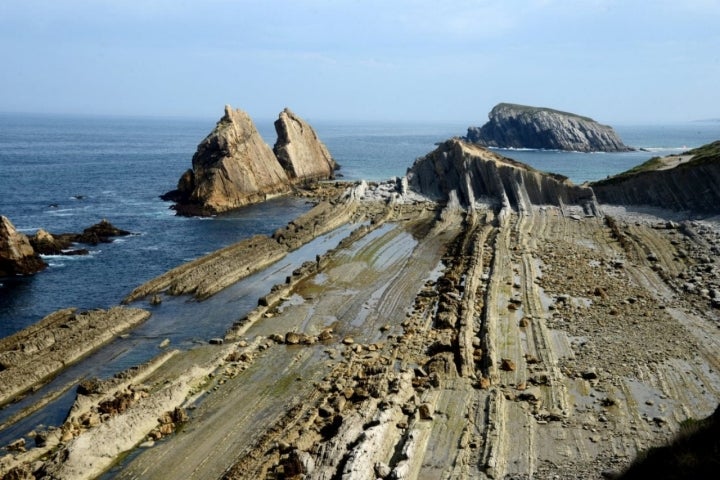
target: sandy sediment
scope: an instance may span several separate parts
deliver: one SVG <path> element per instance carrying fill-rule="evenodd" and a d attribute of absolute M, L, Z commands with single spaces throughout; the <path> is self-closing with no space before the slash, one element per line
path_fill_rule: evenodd
<path fill-rule="evenodd" d="M 136 326 L 148 318 L 151 314 L 145 310 L 134 308 L 115 307 L 108 310 L 98 310 L 78 312 L 73 307 L 52 313 L 36 324 L 0 341 L 0 404 L 5 403 L 30 388 L 42 382 L 70 364 L 104 344 L 123 332 Z"/>

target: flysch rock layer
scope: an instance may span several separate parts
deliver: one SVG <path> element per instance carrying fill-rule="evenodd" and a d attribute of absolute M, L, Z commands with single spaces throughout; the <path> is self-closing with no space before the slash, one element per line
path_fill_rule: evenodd
<path fill-rule="evenodd" d="M 278 160 L 293 182 L 303 182 L 317 180 L 332 179 L 337 166 L 326 147 L 320 140 L 314 130 L 310 125 L 287 108 L 280 113 L 278 120 L 274 123 L 278 138 L 273 150 Z"/>
<path fill-rule="evenodd" d="M 720 214 L 720 206 L 720 140 L 712 144 L 678 155 L 669 156 L 661 159 L 650 159 L 648 169 L 639 168 L 591 184 L 599 201 L 603 203 L 619 205 L 640 205 L 663 208 L 678 211 L 689 211 L 699 214 Z"/>
<path fill-rule="evenodd" d="M 521 148 L 561 150 L 587 152 L 598 151 L 612 152 L 633 150 L 624 144 L 612 127 L 600 124 L 589 118 L 570 113 L 544 108 L 504 103 L 500 103 L 491 110 L 488 122 L 481 127 L 469 127 L 466 139 L 471 142 L 491 147 L 506 148 Z"/>
<path fill-rule="evenodd" d="M 4 276 L 25 275 L 35 273 L 42 270 L 47 266 L 40 258 L 31 245 L 27 236 L 17 231 L 14 226 L 8 218 L 4 216 L 0 216 L 0 277 Z"/>
<path fill-rule="evenodd" d="M 49 315 L 36 324 L 0 341 L 0 404 L 4 404 L 31 387 L 38 384 L 80 358 L 99 347 L 124 331 L 138 325 L 149 317 L 150 313 L 142 309 L 115 307 L 108 310 L 96 310 L 77 313 L 74 308 L 60 310 Z"/>
<path fill-rule="evenodd" d="M 447 202 L 452 191 L 456 189 L 459 202 L 463 207 L 474 206 L 476 202 L 489 203 L 522 211 L 529 211 L 532 205 L 550 205 L 561 206 L 567 204 L 582 205 L 586 213 L 597 214 L 596 202 L 591 188 L 573 185 L 567 178 L 538 171 L 522 163 L 506 158 L 478 145 L 470 144 L 458 139 L 452 139 L 440 144 L 436 150 L 417 160 L 409 170 L 407 177 L 410 189 L 441 202 Z"/>
<path fill-rule="evenodd" d="M 178 201 L 178 212 L 183 213 L 217 213 L 259 202 L 276 195 L 291 191 L 287 176 L 272 151 L 259 134 L 252 120 L 247 113 L 239 109 L 233 110 L 228 104 L 225 108 L 225 114 L 218 122 L 215 128 L 198 146 L 192 160 L 193 168 L 185 173 L 180 179 L 177 191 L 166 194 L 165 198 Z"/>

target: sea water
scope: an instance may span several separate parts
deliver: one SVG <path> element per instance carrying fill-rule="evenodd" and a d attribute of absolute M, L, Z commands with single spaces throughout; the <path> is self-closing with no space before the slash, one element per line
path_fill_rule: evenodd
<path fill-rule="evenodd" d="M 39 227 L 54 233 L 77 232 L 105 218 L 118 227 L 134 233 L 109 243 L 90 247 L 89 256 L 47 256 L 48 269 L 34 276 L 0 279 L 0 337 L 4 337 L 35 322 L 57 309 L 73 306 L 83 309 L 105 308 L 118 304 L 133 288 L 171 268 L 253 234 L 269 234 L 310 207 L 303 199 L 283 198 L 211 218 L 188 218 L 176 216 L 158 196 L 175 187 L 180 176 L 189 167 L 197 144 L 214 128 L 215 119 L 133 118 L 1 114 L 0 119 L 0 215 L 6 215 L 21 232 L 32 235 Z M 364 179 L 378 181 L 404 175 L 415 159 L 433 150 L 436 143 L 465 134 L 466 125 L 422 123 L 413 124 L 313 122 L 315 129 L 341 167 L 339 174 L 346 180 Z M 720 122 L 698 122 L 673 125 L 641 126 L 617 126 L 617 130 L 626 143 L 646 150 L 633 152 L 584 154 L 575 152 L 500 150 L 504 154 L 543 170 L 563 174 L 576 183 L 600 179 L 625 170 L 654 156 L 679 152 L 720 138 Z M 271 121 L 257 121 L 257 127 L 271 147 L 276 137 Z"/>

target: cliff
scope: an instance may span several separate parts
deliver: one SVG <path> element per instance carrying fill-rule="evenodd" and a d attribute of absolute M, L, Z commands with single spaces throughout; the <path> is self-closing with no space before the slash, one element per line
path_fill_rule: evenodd
<path fill-rule="evenodd" d="M 277 157 L 259 134 L 252 120 L 246 112 L 226 106 L 224 115 L 213 130 L 198 146 L 192 160 L 192 169 L 187 170 L 180 178 L 177 189 L 162 195 L 162 199 L 175 201 L 177 213 L 190 215 L 219 213 L 262 201 L 274 196 L 291 192 L 294 184 L 320 179 L 332 178 L 336 165 L 312 128 L 288 109 L 282 112 L 275 126 L 279 136 L 275 148 Z"/>
<path fill-rule="evenodd" d="M 588 213 L 595 213 L 595 200 L 591 188 L 574 185 L 564 177 L 538 171 L 529 166 L 497 154 L 480 146 L 467 143 L 458 139 L 451 139 L 441 144 L 436 150 L 417 160 L 408 172 L 408 181 L 410 189 L 438 201 L 447 202 L 452 191 L 456 191 L 460 204 L 466 207 L 474 205 L 476 200 L 503 206 L 508 206 L 520 211 L 526 211 L 533 205 L 553 205 L 574 204 L 582 205 Z"/>
<path fill-rule="evenodd" d="M 32 274 L 42 270 L 47 266 L 40 258 L 31 245 L 27 236 L 17 231 L 8 218 L 4 216 L 0 216 L 0 277 L 5 276 Z"/>
<path fill-rule="evenodd" d="M 662 158 L 654 158 L 626 172 L 591 184 L 599 201 L 603 203 L 625 205 L 644 205 L 682 211 L 716 214 L 720 213 L 720 146 L 720 140 L 689 151 L 681 155 L 674 155 Z"/>
<path fill-rule="evenodd" d="M 309 124 L 286 108 L 280 114 L 278 119 L 274 123 L 278 138 L 273 150 L 283 168 L 292 182 L 299 182 L 329 179 L 333 178 L 337 166 L 326 147 L 319 139 L 316 133 Z"/>
<path fill-rule="evenodd" d="M 503 148 L 524 148 L 561 150 L 587 152 L 601 151 L 606 152 L 629 151 L 633 149 L 625 145 L 611 126 L 602 125 L 589 118 L 557 110 L 504 103 L 500 103 L 493 108 L 489 114 L 489 121 L 481 127 L 469 127 L 465 140 L 485 146 Z"/>

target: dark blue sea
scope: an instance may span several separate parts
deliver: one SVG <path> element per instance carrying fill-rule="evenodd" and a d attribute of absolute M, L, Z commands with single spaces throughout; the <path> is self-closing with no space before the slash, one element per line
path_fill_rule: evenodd
<path fill-rule="evenodd" d="M 77 232 L 103 219 L 135 234 L 93 247 L 89 256 L 45 258 L 50 268 L 32 277 L 0 279 L 0 337 L 11 334 L 60 308 L 75 306 L 83 309 L 104 308 L 118 304 L 133 288 L 175 266 L 256 233 L 269 234 L 310 207 L 302 200 L 284 198 L 208 219 L 177 217 L 157 195 L 174 188 L 181 173 L 188 168 L 197 144 L 213 129 L 216 119 L 133 118 L 0 114 L 0 214 L 7 216 L 20 231 L 32 235 L 39 227 L 54 233 Z M 435 143 L 465 133 L 466 124 L 361 124 L 316 122 L 314 127 L 340 165 L 344 179 L 382 180 L 403 175 L 415 159 L 435 149 Z M 626 143 L 649 151 L 614 154 L 603 153 L 591 154 L 544 151 L 504 151 L 500 152 L 544 170 L 564 174 L 577 183 L 599 179 L 625 170 L 654 156 L 676 153 L 720 138 L 720 122 L 615 127 Z M 274 143 L 275 133 L 271 121 L 258 121 L 258 128 L 270 146 Z"/>

